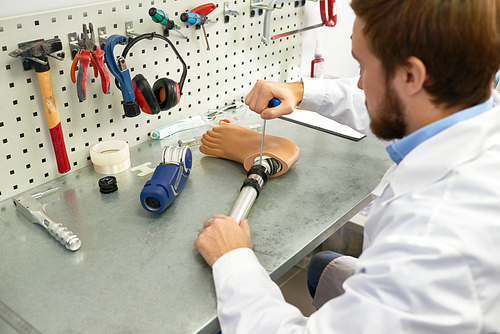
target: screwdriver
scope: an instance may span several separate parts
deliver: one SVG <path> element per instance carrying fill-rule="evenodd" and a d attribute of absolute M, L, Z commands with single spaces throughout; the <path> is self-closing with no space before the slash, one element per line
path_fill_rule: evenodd
<path fill-rule="evenodd" d="M 263 131 L 262 135 L 261 146 L 259 163 L 261 166 L 262 164 L 263 151 L 265 134 L 266 124 L 266 119 L 264 119 L 263 126 Z M 280 100 L 275 98 L 273 98 L 268 104 L 268 108 L 272 108 L 277 106 L 280 105 Z"/>
<path fill-rule="evenodd" d="M 174 21 L 169 19 L 165 13 L 161 10 L 154 7 L 151 7 L 148 12 L 154 22 L 161 24 L 164 27 L 169 30 L 174 30 L 187 39 L 188 37 L 179 31 L 180 29 L 179 27 L 175 25 Z"/>
<path fill-rule="evenodd" d="M 169 19 L 163 11 L 153 7 L 151 8 L 150 8 L 148 12 L 154 22 L 159 23 L 163 26 L 165 26 L 168 30 L 173 29 L 175 25 L 173 21 Z"/>
<path fill-rule="evenodd" d="M 197 25 L 201 25 L 205 24 L 207 20 L 206 16 L 202 14 L 198 14 L 192 11 L 185 11 L 187 12 L 181 14 L 180 18 L 182 22 L 186 23 L 188 26 Z"/>
<path fill-rule="evenodd" d="M 204 24 L 207 23 L 208 19 L 205 15 L 196 13 L 192 11 L 185 11 L 187 12 L 181 14 L 180 18 L 182 22 L 189 26 L 195 25 L 198 26 L 202 25 L 201 26 L 203 30 L 204 35 L 207 46 L 207 50 L 210 50 L 210 48 Z"/>

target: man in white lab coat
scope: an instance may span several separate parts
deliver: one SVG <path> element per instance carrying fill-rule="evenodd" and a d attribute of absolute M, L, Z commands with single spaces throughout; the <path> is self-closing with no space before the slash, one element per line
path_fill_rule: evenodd
<path fill-rule="evenodd" d="M 360 130 L 371 131 L 382 140 L 401 139 L 386 148 L 394 163 L 373 193 L 374 201 L 365 225 L 365 249 L 355 265 L 355 274 L 344 280 L 342 295 L 325 302 L 310 318 L 303 317 L 299 310 L 285 302 L 278 287 L 273 283 L 251 249 L 250 227 L 246 219 L 239 225 L 231 218 L 219 214 L 205 222 L 194 247 L 212 267 L 218 302 L 218 314 L 223 334 L 242 333 L 500 333 L 500 130 L 500 97 L 493 89 L 493 81 L 500 64 L 500 1 L 494 0 L 352 0 L 351 6 L 356 14 L 352 37 L 352 53 L 362 67 L 357 86 L 364 91 L 366 110 L 352 80 L 329 81 L 310 79 L 288 84 L 259 81 L 245 100 L 250 108 L 268 119 L 292 112 L 296 105 L 321 113 Z M 281 105 L 271 110 L 266 107 L 271 98 L 281 99 Z"/>

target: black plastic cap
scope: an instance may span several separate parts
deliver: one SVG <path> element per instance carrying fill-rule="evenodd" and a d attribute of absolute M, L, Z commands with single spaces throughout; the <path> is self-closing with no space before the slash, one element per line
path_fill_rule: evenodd
<path fill-rule="evenodd" d="M 111 193 L 117 190 L 118 188 L 117 184 L 116 177 L 112 176 L 108 176 L 101 178 L 98 182 L 99 187 L 101 193 Z"/>
<path fill-rule="evenodd" d="M 124 109 L 124 113 L 126 117 L 135 117 L 141 114 L 141 111 L 137 102 L 137 101 L 133 100 L 135 101 L 129 102 L 122 101 L 123 109 Z"/>

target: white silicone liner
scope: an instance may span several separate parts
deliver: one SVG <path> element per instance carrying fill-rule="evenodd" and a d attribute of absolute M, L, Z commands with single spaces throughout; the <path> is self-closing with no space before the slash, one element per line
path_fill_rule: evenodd
<path fill-rule="evenodd" d="M 90 153 L 91 159 L 94 165 L 94 169 L 97 173 L 104 174 L 115 174 L 127 170 L 131 165 L 130 159 L 129 146 L 127 142 L 119 140 L 111 140 L 100 142 L 90 148 Z"/>

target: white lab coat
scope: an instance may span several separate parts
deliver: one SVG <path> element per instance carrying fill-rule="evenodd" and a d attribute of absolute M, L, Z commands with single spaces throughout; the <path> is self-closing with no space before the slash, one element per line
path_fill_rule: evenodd
<path fill-rule="evenodd" d="M 400 164 L 391 167 L 373 193 L 374 201 L 365 225 L 365 241 L 367 245 L 356 266 L 356 274 L 346 280 L 343 286 L 346 293 L 329 301 L 309 318 L 304 317 L 297 308 L 285 302 L 278 286 L 270 280 L 269 275 L 249 248 L 236 249 L 222 257 L 212 266 L 218 302 L 218 314 L 223 334 L 240 333 L 264 334 L 283 333 L 461 333 L 500 333 L 500 105 L 491 110 L 456 124 L 420 144 L 406 156 Z M 329 87 L 328 93 L 335 90 L 341 93 L 339 97 L 332 95 L 315 110 L 309 102 L 310 92 L 321 93 L 320 81 L 312 83 L 304 80 L 306 92 L 302 105 L 325 114 L 324 105 L 339 105 L 348 108 L 340 113 L 346 123 L 352 122 L 355 108 L 346 107 L 346 103 L 356 106 L 348 81 L 339 82 L 335 88 Z M 500 97 L 495 93 L 495 104 L 500 103 Z"/>

